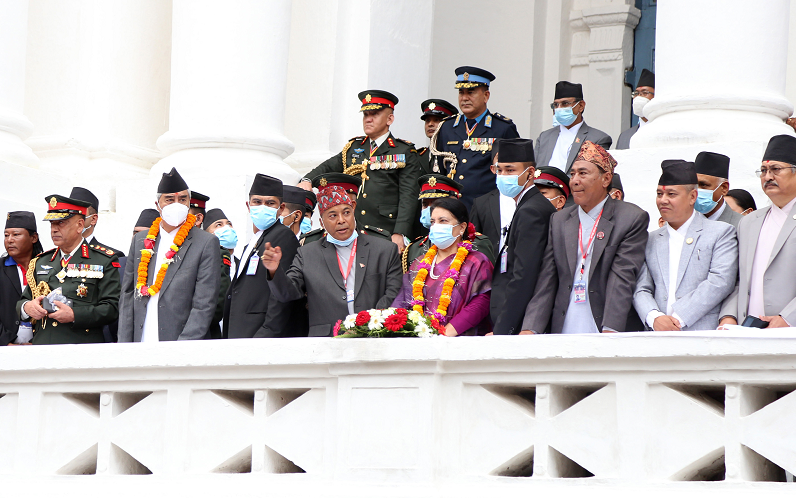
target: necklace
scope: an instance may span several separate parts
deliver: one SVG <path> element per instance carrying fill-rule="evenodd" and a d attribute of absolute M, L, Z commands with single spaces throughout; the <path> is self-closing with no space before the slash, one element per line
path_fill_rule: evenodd
<path fill-rule="evenodd" d="M 458 244 L 459 247 L 453 260 L 448 270 L 442 275 L 445 279 L 441 295 L 438 302 L 436 309 L 432 316 L 440 322 L 444 322 L 452 297 L 452 291 L 456 281 L 459 276 L 461 267 L 472 246 L 469 241 L 464 241 Z M 423 293 L 423 289 L 426 278 L 430 273 L 433 279 L 438 279 L 432 273 L 438 250 L 437 246 L 433 244 L 425 255 L 415 278 L 412 284 L 413 310 L 424 315 L 424 306 L 425 302 Z"/>
<path fill-rule="evenodd" d="M 169 265 L 173 262 L 173 258 L 177 253 L 189 232 L 195 223 L 196 217 L 192 214 L 188 214 L 187 219 L 181 226 L 172 244 L 166 253 L 164 262 L 158 271 L 153 285 L 147 287 L 148 271 L 148 267 L 154 253 L 155 241 L 160 228 L 161 218 L 157 218 L 152 224 L 144 241 L 144 247 L 141 251 L 141 258 L 137 273 L 137 279 L 136 290 L 140 296 L 155 296 L 160 290 Z"/>

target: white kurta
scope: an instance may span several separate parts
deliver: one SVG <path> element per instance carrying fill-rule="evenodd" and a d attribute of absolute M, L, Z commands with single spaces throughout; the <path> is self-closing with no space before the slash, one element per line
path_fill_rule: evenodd
<path fill-rule="evenodd" d="M 158 315 L 158 305 L 160 292 L 149 298 L 147 306 L 145 319 L 142 333 L 141 342 L 159 342 Z M 171 232 L 167 232 L 161 226 L 155 254 L 156 260 L 152 275 L 148 275 L 148 285 L 152 285 L 155 281 L 159 270 L 166 259 L 165 255 L 173 243 L 176 235 L 180 228 L 179 227 Z"/>
<path fill-rule="evenodd" d="M 582 122 L 569 129 L 560 124 L 560 132 L 551 157 L 547 165 L 565 171 L 568 157 L 572 147 L 575 142 L 577 134 L 583 123 Z"/>
<path fill-rule="evenodd" d="M 764 275 L 767 269 L 769 259 L 780 232 L 797 199 L 793 200 L 780 209 L 773 205 L 766 216 L 760 231 L 752 268 L 750 296 L 748 307 L 748 315 L 757 317 L 765 315 L 764 298 Z"/>

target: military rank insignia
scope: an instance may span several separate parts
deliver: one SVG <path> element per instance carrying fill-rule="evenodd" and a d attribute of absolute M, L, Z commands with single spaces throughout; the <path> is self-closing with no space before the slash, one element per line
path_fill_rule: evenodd
<path fill-rule="evenodd" d="M 496 138 L 472 138 L 463 141 L 462 145 L 463 149 L 473 151 L 480 151 L 483 155 L 488 151 L 492 151 L 492 145 L 495 139 Z"/>
<path fill-rule="evenodd" d="M 371 170 L 377 170 L 400 169 L 405 167 L 406 163 L 405 154 L 398 154 L 396 155 L 387 155 L 370 157 L 369 160 L 364 160 L 364 165 L 368 167 Z"/>

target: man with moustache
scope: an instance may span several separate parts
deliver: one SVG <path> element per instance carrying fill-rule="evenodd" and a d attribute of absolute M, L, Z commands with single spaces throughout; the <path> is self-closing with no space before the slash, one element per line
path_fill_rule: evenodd
<path fill-rule="evenodd" d="M 760 168 L 756 172 L 760 179 L 763 190 L 772 202 L 770 206 L 758 210 L 742 218 L 737 229 L 739 245 L 739 284 L 730 296 L 724 302 L 720 315 L 720 326 L 727 324 L 742 324 L 749 315 L 766 322 L 768 328 L 796 326 L 796 162 L 796 138 L 788 135 L 779 135 L 771 138 L 766 148 Z"/>
<path fill-rule="evenodd" d="M 0 259 L 0 346 L 11 344 L 29 344 L 33 335 L 32 326 L 29 321 L 21 322 L 16 311 L 16 306 L 27 284 L 27 272 L 30 261 L 43 251 L 39 238 L 34 213 L 25 211 L 8 212 L 4 232 L 4 245 L 6 252 Z"/>
<path fill-rule="evenodd" d="M 637 276 L 644 262 L 649 215 L 637 206 L 610 198 L 607 193 L 617 163 L 603 147 L 585 140 L 570 169 L 570 187 L 575 204 L 554 214 L 550 222 L 548 239 L 543 261 L 548 263 L 541 272 L 532 297 L 527 306 L 521 334 L 548 333 L 583 333 L 635 331 L 642 328 L 632 304 Z"/>
<path fill-rule="evenodd" d="M 721 154 L 703 151 L 697 155 L 694 163 L 698 179 L 698 196 L 695 206 L 696 210 L 710 220 L 725 222 L 736 228 L 743 215 L 732 211 L 725 201 L 730 186 L 728 181 L 730 158 Z"/>

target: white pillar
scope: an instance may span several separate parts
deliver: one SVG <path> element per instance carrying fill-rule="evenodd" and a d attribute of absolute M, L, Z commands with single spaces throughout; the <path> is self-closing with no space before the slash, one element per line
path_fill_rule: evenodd
<path fill-rule="evenodd" d="M 198 191 L 209 190 L 215 182 L 240 176 L 252 177 L 257 172 L 281 178 L 284 182 L 293 183 L 300 177 L 281 160 L 293 152 L 294 146 L 283 134 L 291 12 L 291 1 L 232 0 L 224 2 L 213 0 L 174 0 L 173 5 L 172 59 L 169 130 L 157 140 L 158 148 L 169 154 L 150 171 L 153 179 L 160 177 L 160 173 L 176 166 L 192 188 L 191 177 L 206 179 L 205 185 Z M 207 192 L 215 206 L 213 192 Z"/>
<path fill-rule="evenodd" d="M 26 166 L 35 166 L 40 162 L 29 146 L 22 142 L 33 132 L 33 125 L 24 113 L 26 63 L 26 52 L 28 25 L 28 0 L 0 1 L 0 161 Z"/>
<path fill-rule="evenodd" d="M 785 96 L 790 10 L 790 0 L 771 0 L 767 2 L 753 2 L 749 0 L 673 0 L 659 3 L 656 36 L 656 96 L 643 110 L 651 122 L 632 137 L 632 148 L 672 146 L 734 141 L 767 141 L 771 136 L 794 132 L 782 122 L 792 113 L 792 106 Z"/>

